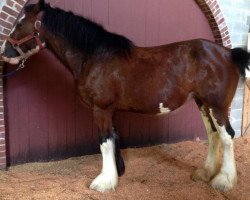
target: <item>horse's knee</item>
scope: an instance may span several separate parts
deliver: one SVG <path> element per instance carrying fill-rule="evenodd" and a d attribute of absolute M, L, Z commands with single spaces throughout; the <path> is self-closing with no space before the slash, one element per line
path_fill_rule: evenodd
<path fill-rule="evenodd" d="M 103 137 L 104 135 L 104 139 L 110 137 L 110 135 L 112 131 L 113 121 L 112 123 L 113 117 L 113 110 L 112 108 L 102 109 L 96 106 L 94 106 L 94 108 L 93 115 L 95 124 L 98 126 L 99 132 Z"/>

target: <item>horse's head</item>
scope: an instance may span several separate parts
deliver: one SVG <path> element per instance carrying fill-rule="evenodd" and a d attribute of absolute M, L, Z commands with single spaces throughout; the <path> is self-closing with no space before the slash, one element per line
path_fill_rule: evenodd
<path fill-rule="evenodd" d="M 45 3 L 44 0 L 39 0 L 38 4 L 31 4 L 25 7 L 24 15 L 18 21 L 16 25 L 13 30 L 4 42 L 1 48 L 1 55 L 3 60 L 11 64 L 18 64 L 22 60 L 26 59 L 32 55 L 36 53 L 45 45 L 44 40 L 40 34 L 41 22 L 40 20 Z"/>

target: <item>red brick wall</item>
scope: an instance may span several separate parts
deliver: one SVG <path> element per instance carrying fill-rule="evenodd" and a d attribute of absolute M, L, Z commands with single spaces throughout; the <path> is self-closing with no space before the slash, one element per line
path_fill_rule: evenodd
<path fill-rule="evenodd" d="M 6 1 L 0 13 L 0 32 L 1 30 L 0 37 L 0 46 L 2 45 L 5 37 L 8 36 L 16 20 L 24 5 L 26 4 L 27 0 L 6 0 Z M 6 167 L 6 146 L 5 129 L 4 112 L 3 91 L 3 81 L 4 80 L 0 79 L 0 169 L 5 169 Z M 0 76 L 2 75 L 3 67 L 3 63 L 1 59 L 0 61 Z"/>
<path fill-rule="evenodd" d="M 195 0 L 196 2 L 204 13 L 208 20 L 214 35 L 215 39 L 217 43 L 222 44 L 227 47 L 231 47 L 231 41 L 229 36 L 229 32 L 219 6 L 216 0 Z M 6 0 L 5 4 L 0 12 L 0 46 L 2 45 L 5 37 L 8 36 L 19 14 L 24 6 L 28 0 Z M 6 145 L 5 130 L 4 113 L 3 90 L 3 82 L 0 78 L 0 169 L 6 169 Z M 3 63 L 0 58 L 0 76 L 1 76 L 3 68 Z"/>
<path fill-rule="evenodd" d="M 205 15 L 208 20 L 209 23 L 215 38 L 215 41 L 219 44 L 221 44 L 226 47 L 230 48 L 232 47 L 228 29 L 224 18 L 217 0 L 195 0 Z"/>

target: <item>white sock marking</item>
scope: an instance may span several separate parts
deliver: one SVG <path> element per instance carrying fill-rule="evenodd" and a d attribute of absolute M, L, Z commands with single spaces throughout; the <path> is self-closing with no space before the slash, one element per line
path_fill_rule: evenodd
<path fill-rule="evenodd" d="M 100 146 L 103 160 L 103 167 L 101 172 L 93 181 L 90 186 L 91 189 L 103 192 L 110 190 L 115 190 L 116 187 L 118 183 L 118 177 L 116 165 L 115 156 L 115 148 L 113 140 L 109 139 L 106 140 L 108 141 L 104 143 Z"/>
<path fill-rule="evenodd" d="M 224 152 L 223 153 L 223 161 L 222 166 L 220 170 L 220 172 L 212 181 L 212 186 L 220 190 L 224 190 L 225 191 L 230 189 L 236 184 L 237 180 L 237 176 L 235 160 L 234 155 L 234 148 L 233 141 L 231 137 L 227 132 L 225 126 L 219 126 L 216 119 L 215 119 L 212 114 L 211 116 L 216 127 L 218 131 L 223 147 Z"/>
<path fill-rule="evenodd" d="M 2 45 L 1 48 L 1 54 L 3 54 L 5 50 L 6 46 L 6 42 L 8 41 L 5 40 Z"/>
<path fill-rule="evenodd" d="M 220 143 L 218 135 L 218 133 L 213 131 L 208 116 L 206 116 L 204 108 L 202 106 L 201 111 L 201 115 L 207 132 L 208 140 L 208 151 L 207 158 L 206 158 L 204 166 L 206 170 L 208 170 L 211 176 L 215 175 L 219 162 L 219 151 Z"/>

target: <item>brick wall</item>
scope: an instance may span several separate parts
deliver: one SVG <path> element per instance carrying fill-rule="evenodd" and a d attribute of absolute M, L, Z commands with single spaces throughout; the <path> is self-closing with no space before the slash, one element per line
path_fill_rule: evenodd
<path fill-rule="evenodd" d="M 224 18 L 222 14 L 219 6 L 216 0 L 195 0 L 208 19 L 210 25 L 217 43 L 221 44 L 228 47 L 231 47 L 231 41 L 229 36 L 229 32 Z M 23 7 L 28 0 L 2 0 L 0 3 L 0 47 L 3 42 L 5 37 L 10 33 L 14 23 Z M 6 150 L 5 129 L 4 120 L 3 87 L 3 83 L 0 78 L 0 168 L 6 168 Z M 0 59 L 0 76 L 2 73 L 3 67 L 3 63 Z"/>
<path fill-rule="evenodd" d="M 0 46 L 1 46 L 3 42 L 5 37 L 8 36 L 11 31 L 12 27 L 18 16 L 20 12 L 25 4 L 27 0 L 5 0 L 0 2 Z M 3 91 L 3 82 L 1 78 L 0 80 L 0 169 L 5 169 L 6 167 L 6 148 L 5 129 L 4 112 Z M 3 67 L 3 63 L 1 59 L 0 60 L 0 76 L 2 75 Z"/>
<path fill-rule="evenodd" d="M 1 79 L 0 80 L 0 169 L 5 169 L 6 167 L 6 148 L 5 135 L 5 131 L 4 114 L 3 95 L 3 83 Z M 3 63 L 0 59 L 0 76 L 2 73 L 3 67 Z"/>
<path fill-rule="evenodd" d="M 220 7 L 217 0 L 195 0 L 196 2 L 203 12 L 208 20 L 209 23 L 215 38 L 215 40 L 217 43 L 229 48 L 231 48 L 231 40 L 229 34 L 228 28 L 223 15 Z"/>
<path fill-rule="evenodd" d="M 247 43 L 247 34 L 249 30 L 249 24 L 248 26 L 247 21 L 248 15 L 250 18 L 250 0 L 236 0 L 238 1 L 232 0 L 217 0 L 220 5 L 229 29 L 229 31 L 231 38 L 232 43 L 232 47 L 242 47 L 246 49 Z"/>

